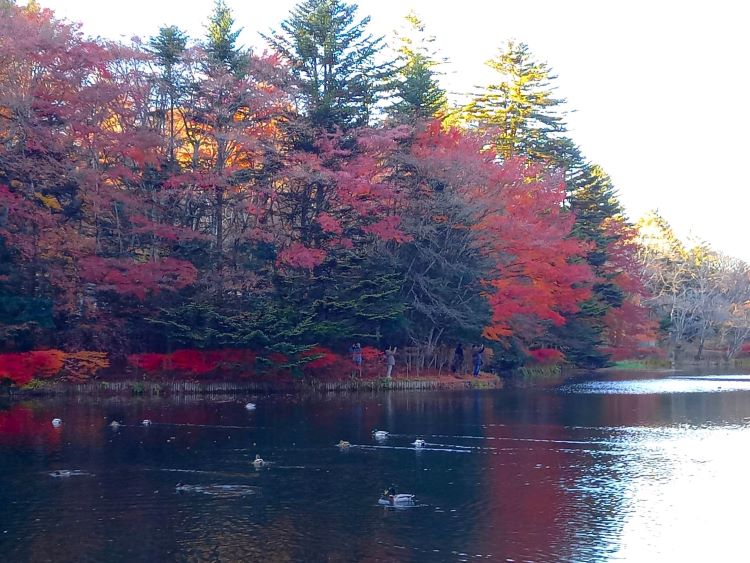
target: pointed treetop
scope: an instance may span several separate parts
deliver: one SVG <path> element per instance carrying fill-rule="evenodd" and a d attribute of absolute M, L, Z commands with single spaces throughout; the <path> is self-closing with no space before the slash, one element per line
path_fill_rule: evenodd
<path fill-rule="evenodd" d="M 368 123 L 372 110 L 385 90 L 392 73 L 390 61 L 381 62 L 379 55 L 384 47 L 382 37 L 375 37 L 367 31 L 370 17 L 358 19 L 356 5 L 336 0 L 304 0 L 293 8 L 287 19 L 282 22 L 280 30 L 263 36 L 276 51 L 289 61 L 301 87 L 300 105 L 306 115 L 314 125 L 328 129 L 358 127 Z"/>
<path fill-rule="evenodd" d="M 505 159 L 513 155 L 519 155 L 538 160 L 556 159 L 554 153 L 559 151 L 558 140 L 567 130 L 563 108 L 564 99 L 554 97 L 555 88 L 551 83 L 557 78 L 546 63 L 535 60 L 526 44 L 509 41 L 496 57 L 487 62 L 488 66 L 497 72 L 500 80 L 485 87 L 464 110 L 468 118 L 477 125 L 497 129 L 496 148 Z"/>
<path fill-rule="evenodd" d="M 446 62 L 446 58 L 440 58 L 431 45 L 436 39 L 432 36 L 426 35 L 425 26 L 413 10 L 405 16 L 405 23 L 401 30 L 394 32 L 400 44 L 397 50 L 399 67 L 392 85 L 397 101 L 388 108 L 389 115 L 397 120 L 429 119 L 444 111 L 447 105 L 446 91 L 440 86 L 437 78 L 439 74 L 434 68 Z"/>
<path fill-rule="evenodd" d="M 159 34 L 150 38 L 148 50 L 156 57 L 157 61 L 161 66 L 168 67 L 174 66 L 178 61 L 181 54 L 185 51 L 187 44 L 187 34 L 175 26 L 164 26 L 159 29 Z"/>
<path fill-rule="evenodd" d="M 237 46 L 237 39 L 243 29 L 233 30 L 235 23 L 231 10 L 226 4 L 224 0 L 215 0 L 214 7 L 207 26 L 206 41 L 206 49 L 213 60 L 224 65 L 232 71 L 239 71 L 242 49 Z"/>

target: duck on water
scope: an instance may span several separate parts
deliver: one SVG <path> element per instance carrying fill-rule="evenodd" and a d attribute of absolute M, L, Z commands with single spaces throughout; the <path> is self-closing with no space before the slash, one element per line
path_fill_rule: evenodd
<path fill-rule="evenodd" d="M 389 487 L 385 490 L 378 501 L 379 504 L 387 506 L 414 506 L 414 494 L 399 494 L 394 484 Z"/>

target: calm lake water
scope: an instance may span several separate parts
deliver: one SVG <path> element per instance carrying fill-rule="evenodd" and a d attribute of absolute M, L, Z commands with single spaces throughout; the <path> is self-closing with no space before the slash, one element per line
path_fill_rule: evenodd
<path fill-rule="evenodd" d="M 546 388 L 461 392 L 399 392 L 359 395 L 178 398 L 170 399 L 76 398 L 0 403 L 0 560 L 12 562 L 205 561 L 643 561 L 747 561 L 750 449 L 750 376 L 681 377 L 622 373 L 604 382 L 580 381 Z M 416 496 L 416 507 L 396 509 L 377 505 L 380 492 L 391 483 Z M 270 465 L 256 470 L 250 462 L 258 452 Z M 373 438 L 374 428 L 391 432 L 384 441 Z M 410 444 L 419 436 L 427 442 L 420 450 Z M 352 444 L 346 451 L 335 446 L 342 438 Z M 248 399 L 258 403 L 254 412 L 244 408 Z M 116 431 L 108 425 L 114 419 L 124 424 Z M 63 420 L 59 429 L 50 423 L 56 416 Z"/>

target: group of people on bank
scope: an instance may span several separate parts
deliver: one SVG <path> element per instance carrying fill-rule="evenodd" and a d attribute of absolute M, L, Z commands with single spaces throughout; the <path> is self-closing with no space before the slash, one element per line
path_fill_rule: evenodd
<path fill-rule="evenodd" d="M 484 362 L 483 355 L 485 348 L 483 344 L 473 344 L 470 350 L 473 376 L 478 377 L 482 366 Z M 464 364 L 464 349 L 462 344 L 458 343 L 457 347 L 455 348 L 450 366 L 453 373 L 462 373 Z M 396 360 L 397 347 L 389 347 L 384 351 L 385 362 L 387 367 L 386 374 L 386 378 L 391 379 Z M 361 343 L 353 343 L 349 350 L 354 364 L 357 370 L 361 371 L 363 363 L 363 356 Z"/>

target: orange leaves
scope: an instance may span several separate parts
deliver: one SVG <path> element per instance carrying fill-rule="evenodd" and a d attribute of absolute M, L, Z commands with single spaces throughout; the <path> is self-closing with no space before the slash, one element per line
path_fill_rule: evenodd
<path fill-rule="evenodd" d="M 79 378 L 87 378 L 95 374 L 98 370 L 109 367 L 108 354 L 104 352 L 84 352 L 66 353 L 59 350 L 42 350 L 18 353 L 0 354 L 0 379 L 7 379 L 18 385 L 24 385 L 34 378 L 48 379 L 58 375 L 64 375 Z"/>
<path fill-rule="evenodd" d="M 65 354 L 64 366 L 66 374 L 78 379 L 87 379 L 95 375 L 98 371 L 109 367 L 110 363 L 106 352 L 102 352 L 80 351 L 82 352 L 69 353 Z"/>
<path fill-rule="evenodd" d="M 493 266 L 482 283 L 487 290 L 486 298 L 492 310 L 492 322 L 483 332 L 487 338 L 497 340 L 516 334 L 534 335 L 534 327 L 546 322 L 564 323 L 563 313 L 576 310 L 580 302 L 588 297 L 592 273 L 582 260 L 588 246 L 570 235 L 575 217 L 562 207 L 566 195 L 565 186 L 559 177 L 545 175 L 541 167 L 518 159 L 511 159 L 499 165 L 494 154 L 486 150 L 482 140 L 455 130 L 443 130 L 437 121 L 418 134 L 412 148 L 413 162 L 423 176 L 442 189 L 451 189 L 476 208 L 476 220 L 472 226 L 478 250 Z"/>
<path fill-rule="evenodd" d="M 513 331 L 507 326 L 495 325 L 485 327 L 482 334 L 485 339 L 496 341 L 500 340 L 503 338 L 508 337 L 513 335 Z"/>

